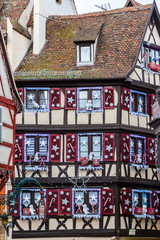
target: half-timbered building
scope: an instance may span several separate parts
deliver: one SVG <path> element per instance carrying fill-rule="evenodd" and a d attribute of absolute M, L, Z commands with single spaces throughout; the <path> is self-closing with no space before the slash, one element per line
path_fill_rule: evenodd
<path fill-rule="evenodd" d="M 17 116 L 15 157 L 16 161 L 16 173 L 15 184 L 25 177 L 34 177 L 44 186 L 46 216 L 38 216 L 37 210 L 40 197 L 40 191 L 32 186 L 23 189 L 19 199 L 19 203 L 13 213 L 13 220 L 12 237 L 16 239 L 20 238 L 67 239 L 77 239 L 81 237 L 85 239 L 111 239 L 120 237 L 124 239 L 159 238 L 159 224 L 160 208 L 159 204 L 160 192 L 157 172 L 158 172 L 155 152 L 156 144 L 154 131 L 148 124 L 152 119 L 152 106 L 156 98 L 155 90 L 160 83 L 160 20 L 156 4 L 150 5 L 137 5 L 120 9 L 76 16 L 52 16 L 47 18 L 45 43 L 40 52 L 35 54 L 35 45 L 31 46 L 25 57 L 15 73 L 16 82 L 24 105 L 24 111 Z"/>

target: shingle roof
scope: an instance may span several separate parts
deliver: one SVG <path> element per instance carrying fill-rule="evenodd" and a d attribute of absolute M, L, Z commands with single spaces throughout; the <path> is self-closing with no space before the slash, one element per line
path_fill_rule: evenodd
<path fill-rule="evenodd" d="M 43 49 L 39 55 L 34 55 L 31 48 L 30 50 L 17 70 L 15 77 L 22 79 L 29 78 L 38 79 L 43 78 L 48 79 L 59 78 L 57 79 L 66 78 L 110 78 L 117 78 L 126 76 L 127 74 L 133 67 L 147 22 L 151 9 L 151 5 L 146 5 L 119 9 L 110 11 L 86 14 L 75 16 L 58 16 L 49 18 L 47 24 L 46 43 Z M 99 26 L 103 24 L 98 41 L 96 52 L 96 59 L 93 66 L 76 67 L 76 45 L 74 41 L 80 28 L 89 29 L 91 35 L 92 27 L 96 22 Z"/>
<path fill-rule="evenodd" d="M 30 0 L 7 0 L 5 4 L 5 0 L 0 0 L 0 24 L 3 32 L 7 32 L 7 17 L 9 17 L 15 20 L 19 20 L 18 19 L 21 15 L 24 10 L 27 6 L 29 4 Z"/>

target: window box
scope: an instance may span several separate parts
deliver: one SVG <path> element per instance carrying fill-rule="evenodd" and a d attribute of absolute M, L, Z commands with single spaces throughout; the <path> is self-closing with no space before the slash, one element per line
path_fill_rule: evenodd
<path fill-rule="evenodd" d="M 148 64 L 148 68 L 150 68 L 152 70 L 157 72 L 160 71 L 160 65 L 156 64 L 151 62 L 151 63 Z"/>

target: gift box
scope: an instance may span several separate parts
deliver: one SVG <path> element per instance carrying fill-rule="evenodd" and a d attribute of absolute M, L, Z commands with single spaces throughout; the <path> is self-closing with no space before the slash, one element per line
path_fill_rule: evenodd
<path fill-rule="evenodd" d="M 142 215 L 143 213 L 143 208 L 137 207 L 135 207 L 134 213 L 138 215 Z"/>
<path fill-rule="evenodd" d="M 153 208 L 147 208 L 147 214 L 150 215 L 155 215 L 155 209 Z"/>
<path fill-rule="evenodd" d="M 26 216 L 30 215 L 30 211 L 29 208 L 23 208 L 23 215 L 27 215 Z"/>
<path fill-rule="evenodd" d="M 81 157 L 83 158 L 80 158 L 81 165 L 84 166 L 88 164 L 88 159 L 85 157 Z"/>
<path fill-rule="evenodd" d="M 150 68 L 152 70 L 157 72 L 160 71 L 160 65 L 156 64 L 151 62 L 151 63 L 148 64 L 148 68 Z"/>
<path fill-rule="evenodd" d="M 99 166 L 100 164 L 100 159 L 93 159 L 93 166 Z"/>

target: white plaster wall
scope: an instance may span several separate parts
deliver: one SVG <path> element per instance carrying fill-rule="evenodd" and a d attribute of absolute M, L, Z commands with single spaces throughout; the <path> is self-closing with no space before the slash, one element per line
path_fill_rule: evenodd
<path fill-rule="evenodd" d="M 53 15 L 72 15 L 77 14 L 73 4 L 72 0 L 62 0 L 62 4 L 57 4 L 55 0 L 54 1 L 52 0 L 47 0 L 46 9 L 46 15 L 47 17 Z"/>
<path fill-rule="evenodd" d="M 62 109 L 58 110 L 52 110 L 51 113 L 51 118 L 52 120 L 51 121 L 52 125 L 62 125 L 64 122 L 64 110 Z"/>
<path fill-rule="evenodd" d="M 0 145 L 0 163 L 7 164 L 8 162 L 10 152 L 10 148 Z"/>
<path fill-rule="evenodd" d="M 135 114 L 130 114 L 130 125 L 137 126 L 138 126 L 138 116 Z"/>
<path fill-rule="evenodd" d="M 49 112 L 38 112 L 37 116 L 38 114 L 38 124 L 46 125 L 49 124 Z"/>
<path fill-rule="evenodd" d="M 8 35 L 7 50 L 9 57 L 11 65 L 12 70 L 15 71 L 15 70 L 18 66 L 20 62 L 23 58 L 30 45 L 31 41 L 31 40 L 27 38 L 13 29 L 12 25 L 8 17 L 7 19 L 7 27 Z"/>
<path fill-rule="evenodd" d="M 102 124 L 103 122 L 103 112 L 92 112 L 91 115 L 91 124 Z"/>
<path fill-rule="evenodd" d="M 139 116 L 139 127 L 141 127 L 146 128 L 147 126 L 147 116 Z"/>
<path fill-rule="evenodd" d="M 112 123 L 116 123 L 117 121 L 117 109 L 115 108 L 113 109 L 105 109 L 105 123 L 107 124 Z"/>
<path fill-rule="evenodd" d="M 3 108 L 2 117 L 3 123 L 5 123 L 11 125 L 12 125 L 11 117 L 10 116 L 9 109 L 4 107 Z"/>
<path fill-rule="evenodd" d="M 32 10 L 34 2 L 34 0 L 30 0 L 30 1 L 26 8 L 23 12 L 18 20 L 18 21 L 25 29 L 27 27 L 27 23 L 28 23 L 30 16 L 30 14 Z"/>
<path fill-rule="evenodd" d="M 69 124 L 73 124 L 71 125 L 75 124 L 76 112 L 75 110 L 68 110 L 67 113 L 67 123 Z"/>
<path fill-rule="evenodd" d="M 36 120 L 35 113 L 33 112 L 24 112 L 24 124 L 36 124 Z"/>
<path fill-rule="evenodd" d="M 16 124 L 22 124 L 22 112 L 18 114 L 16 114 Z"/>
<path fill-rule="evenodd" d="M 77 113 L 77 124 L 88 124 L 89 122 L 89 114 L 87 113 Z"/>
<path fill-rule="evenodd" d="M 127 124 L 128 126 L 128 122 L 129 118 L 128 115 L 128 111 L 122 109 L 122 119 L 121 120 L 122 124 Z"/>
<path fill-rule="evenodd" d="M 5 140 L 5 142 L 13 144 L 13 129 L 7 128 L 3 126 L 2 131 L 2 138 L 4 142 Z"/>
<path fill-rule="evenodd" d="M 153 34 L 156 41 L 156 45 L 160 45 L 160 37 L 158 33 L 156 25 L 155 27 L 154 25 Z"/>

